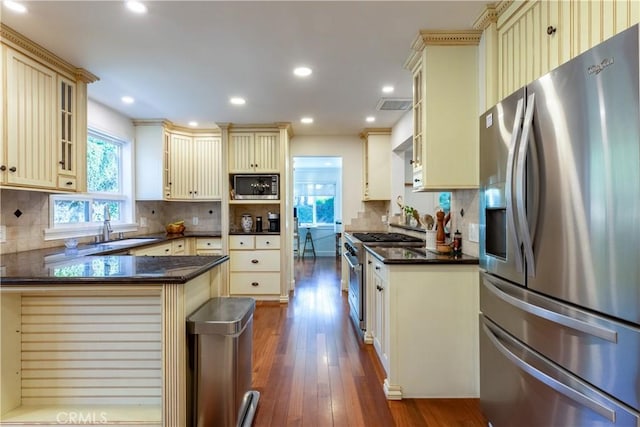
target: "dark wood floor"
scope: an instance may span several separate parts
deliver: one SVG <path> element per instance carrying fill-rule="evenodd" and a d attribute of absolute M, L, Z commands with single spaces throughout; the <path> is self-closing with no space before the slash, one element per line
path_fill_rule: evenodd
<path fill-rule="evenodd" d="M 288 305 L 258 302 L 254 318 L 253 385 L 261 394 L 254 426 L 431 426 L 456 426 L 473 427 L 487 426 L 476 399 L 405 399 L 401 401 L 387 401 L 382 390 L 384 372 L 371 345 L 367 345 L 358 339 L 348 316 L 348 305 L 345 294 L 340 291 L 340 259 L 324 258 L 296 260 L 296 289 Z"/>

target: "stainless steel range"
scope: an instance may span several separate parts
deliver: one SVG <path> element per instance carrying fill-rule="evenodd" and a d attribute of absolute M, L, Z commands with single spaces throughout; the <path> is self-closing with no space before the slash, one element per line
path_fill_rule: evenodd
<path fill-rule="evenodd" d="M 367 330 L 366 319 L 366 278 L 364 273 L 365 257 L 365 251 L 364 246 L 424 246 L 426 242 L 422 239 L 399 233 L 375 232 L 353 232 L 355 233 L 344 233 L 344 245 L 345 251 L 343 255 L 349 266 L 348 299 L 350 306 L 350 315 L 357 329 L 362 335 Z"/>

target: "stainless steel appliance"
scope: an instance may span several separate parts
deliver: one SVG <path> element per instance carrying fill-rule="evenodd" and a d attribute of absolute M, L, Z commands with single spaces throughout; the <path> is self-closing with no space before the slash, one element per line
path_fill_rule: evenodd
<path fill-rule="evenodd" d="M 492 426 L 640 426 L 640 168 L 639 30 L 637 25 L 590 50 L 512 94 L 480 117 L 480 214 L 481 320 L 480 325 L 481 406 Z"/>
<path fill-rule="evenodd" d="M 349 267 L 348 298 L 350 309 L 350 316 L 358 331 L 363 334 L 367 330 L 366 319 L 366 277 L 364 269 L 365 261 L 365 252 L 364 245 L 373 246 L 424 246 L 426 242 L 422 239 L 400 233 L 375 232 L 371 233 L 359 232 L 352 233 L 344 233 L 344 246 L 345 250 L 343 256 Z"/>
<path fill-rule="evenodd" d="M 237 175 L 232 175 L 233 195 L 234 198 L 240 200 L 246 199 L 251 200 L 279 200 L 279 174 L 262 175 L 258 174 L 239 174 Z"/>

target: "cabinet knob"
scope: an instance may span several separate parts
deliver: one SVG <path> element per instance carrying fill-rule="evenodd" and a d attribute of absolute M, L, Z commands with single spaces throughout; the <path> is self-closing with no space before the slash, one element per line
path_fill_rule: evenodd
<path fill-rule="evenodd" d="M 372 264 L 372 261 L 368 260 L 370 261 L 367 261 L 368 266 L 369 265 Z"/>
<path fill-rule="evenodd" d="M 17 168 L 14 166 L 8 169 L 10 170 L 8 171 L 12 172 L 16 172 Z"/>
<path fill-rule="evenodd" d="M 383 289 L 383 288 L 377 285 L 376 288 L 377 290 L 381 292 Z"/>
<path fill-rule="evenodd" d="M 7 169 L 5 165 L 0 165 L 0 171 L 5 171 Z"/>
<path fill-rule="evenodd" d="M 210 246 L 212 244 L 209 242 L 207 242 L 207 246 Z"/>
<path fill-rule="evenodd" d="M 172 182 L 168 182 L 168 185 L 172 185 Z"/>
<path fill-rule="evenodd" d="M 415 177 L 414 182 L 419 182 L 420 181 L 417 177 L 416 179 Z"/>
<path fill-rule="evenodd" d="M 380 266 L 375 266 L 375 270 L 380 270 Z"/>
<path fill-rule="evenodd" d="M 64 167 L 65 163 L 64 161 L 59 161 L 58 163 L 63 167 Z"/>
<path fill-rule="evenodd" d="M 409 163 L 411 165 L 412 165 L 416 162 L 414 160 L 410 160 Z"/>
<path fill-rule="evenodd" d="M 241 240 L 240 245 L 244 245 L 244 241 L 243 243 Z"/>
<path fill-rule="evenodd" d="M 259 262 L 259 260 L 257 259 L 253 259 L 252 258 L 251 263 L 256 264 L 260 263 Z"/>
<path fill-rule="evenodd" d="M 265 243 L 266 245 L 270 245 L 270 241 L 266 241 Z"/>
<path fill-rule="evenodd" d="M 66 185 L 71 185 L 74 183 L 72 181 L 68 181 L 67 180 Z"/>
<path fill-rule="evenodd" d="M 548 35 L 552 35 L 556 33 L 557 29 L 557 28 L 552 26 L 548 26 L 546 30 L 546 31 Z"/>
<path fill-rule="evenodd" d="M 168 248 L 164 250 L 166 251 L 164 252 L 168 252 L 171 250 Z"/>
<path fill-rule="evenodd" d="M 260 285 L 259 284 L 258 282 L 252 282 L 251 285 L 252 286 L 256 287 Z"/>

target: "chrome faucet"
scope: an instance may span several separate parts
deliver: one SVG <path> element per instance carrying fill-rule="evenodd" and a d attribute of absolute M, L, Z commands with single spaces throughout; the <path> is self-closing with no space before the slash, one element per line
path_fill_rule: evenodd
<path fill-rule="evenodd" d="M 110 222 L 110 214 L 107 206 L 105 206 L 104 213 L 104 220 L 102 237 L 102 241 L 105 242 L 109 240 L 110 238 L 110 233 L 112 232 L 112 228 Z"/>

